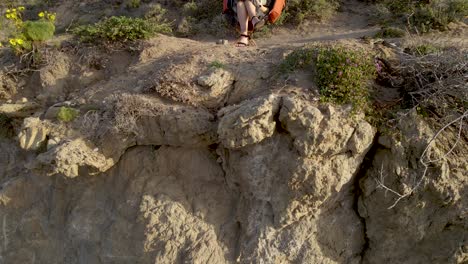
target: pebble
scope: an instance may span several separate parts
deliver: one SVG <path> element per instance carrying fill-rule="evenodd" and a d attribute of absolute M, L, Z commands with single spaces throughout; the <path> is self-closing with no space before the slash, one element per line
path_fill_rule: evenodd
<path fill-rule="evenodd" d="M 227 45 L 229 43 L 228 40 L 224 39 L 219 39 L 216 43 L 216 44 L 221 45 Z"/>

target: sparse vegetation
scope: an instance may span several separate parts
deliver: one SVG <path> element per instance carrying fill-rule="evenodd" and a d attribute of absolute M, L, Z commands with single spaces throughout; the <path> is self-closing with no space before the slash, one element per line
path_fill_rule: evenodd
<path fill-rule="evenodd" d="M 219 15 L 222 9 L 222 1 L 210 0 L 201 0 L 199 1 L 191 1 L 185 2 L 182 6 L 184 14 L 188 16 L 192 17 L 198 21 L 207 20 L 211 21 L 217 16 Z"/>
<path fill-rule="evenodd" d="M 406 33 L 405 31 L 399 28 L 393 27 L 383 27 L 375 36 L 375 37 L 382 38 L 397 38 L 404 37 Z"/>
<path fill-rule="evenodd" d="M 441 48 L 433 44 L 429 43 L 425 43 L 415 46 L 406 48 L 405 50 L 407 53 L 419 56 L 423 56 L 431 54 L 434 54 L 442 51 Z"/>
<path fill-rule="evenodd" d="M 8 138 L 12 136 L 13 136 L 14 133 L 13 132 L 12 119 L 5 115 L 0 113 L 0 138 Z"/>
<path fill-rule="evenodd" d="M 80 37 L 80 40 L 84 42 L 123 42 L 132 41 L 140 39 L 146 39 L 152 36 L 156 33 L 168 33 L 172 30 L 170 25 L 165 22 L 160 22 L 160 23 L 146 19 L 137 18 L 133 18 L 122 16 L 118 17 L 112 16 L 114 17 L 107 18 L 93 25 L 88 25 L 80 26 L 74 29 L 73 33 Z"/>
<path fill-rule="evenodd" d="M 336 11 L 339 6 L 339 1 L 333 0 L 329 1 L 325 0 L 309 1 L 311 0 L 292 0 L 288 1 L 287 8 L 284 14 L 285 18 L 285 22 L 294 24 L 299 25 L 303 23 L 307 19 L 317 19 L 321 20 L 330 18 Z"/>
<path fill-rule="evenodd" d="M 416 30 L 419 32 L 427 32 L 433 29 L 442 30 L 446 30 L 449 24 L 449 23 L 459 21 L 468 15 L 468 0 L 438 0 L 424 1 L 402 0 L 383 0 L 381 1 L 376 1 L 379 5 L 379 12 L 378 16 L 384 25 L 397 24 L 408 27 L 412 30 Z"/>
<path fill-rule="evenodd" d="M 126 7 L 130 9 L 135 8 L 139 8 L 141 4 L 141 1 L 139 0 L 127 0 L 126 3 Z"/>
<path fill-rule="evenodd" d="M 221 62 L 217 60 L 214 61 L 209 64 L 210 69 L 211 68 L 221 69 L 225 68 L 225 65 Z"/>
<path fill-rule="evenodd" d="M 286 57 L 280 65 L 279 68 L 281 74 L 286 74 L 293 71 L 297 69 L 302 69 L 308 66 L 310 66 L 313 61 L 314 57 L 314 49 L 308 48 L 304 48 L 306 49 L 302 49 L 296 50 L 287 55 Z"/>
<path fill-rule="evenodd" d="M 67 107 L 66 108 L 65 106 L 60 108 L 57 114 L 57 119 L 63 122 L 69 122 L 73 121 L 79 114 L 79 111 L 73 108 Z"/>

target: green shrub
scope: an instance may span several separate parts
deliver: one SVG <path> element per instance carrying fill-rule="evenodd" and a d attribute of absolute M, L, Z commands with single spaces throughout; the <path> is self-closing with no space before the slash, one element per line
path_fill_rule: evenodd
<path fill-rule="evenodd" d="M 73 108 L 67 107 L 61 107 L 58 112 L 57 115 L 57 119 L 63 122 L 70 122 L 74 120 L 79 114 L 79 111 Z"/>
<path fill-rule="evenodd" d="M 279 70 L 281 74 L 286 74 L 294 71 L 298 69 L 304 69 L 315 64 L 316 78 L 316 82 L 319 88 L 321 97 L 321 101 L 342 104 L 352 103 L 354 109 L 366 111 L 370 110 L 369 97 L 369 82 L 375 79 L 378 67 L 374 62 L 372 55 L 365 51 L 356 49 L 355 50 L 339 46 L 327 46 L 323 47 L 306 48 L 294 51 L 288 55 L 280 65 Z"/>
<path fill-rule="evenodd" d="M 99 41 L 114 42 L 123 42 L 132 41 L 140 39 L 146 39 L 152 36 L 156 33 L 168 33 L 172 30 L 169 24 L 165 23 L 157 23 L 147 19 L 133 18 L 122 16 L 118 17 L 114 16 L 105 19 L 93 25 L 88 25 L 80 26 L 74 29 L 73 33 L 79 36 L 81 41 L 86 42 L 95 42 Z"/>
<path fill-rule="evenodd" d="M 28 21 L 24 22 L 23 31 L 23 33 L 27 40 L 34 41 L 32 42 L 41 41 L 45 41 L 50 39 L 54 36 L 55 28 L 54 24 L 52 22 L 43 20 L 38 20 L 40 21 Z"/>
<path fill-rule="evenodd" d="M 285 21 L 294 24 L 299 25 L 303 23 L 305 19 L 317 19 L 321 20 L 330 18 L 336 11 L 339 6 L 339 1 L 335 0 L 317 0 L 313 1 L 307 0 L 290 0 L 287 4 L 287 8 L 285 11 Z"/>
<path fill-rule="evenodd" d="M 372 56 L 363 50 L 351 50 L 344 47 L 321 47 L 318 51 L 316 62 L 317 78 L 317 82 L 320 92 L 322 101 L 328 101 L 341 104 L 351 103 L 356 111 L 357 109 L 368 110 L 369 95 L 369 91 L 368 87 L 369 81 L 374 79 L 376 75 L 376 68 Z"/>
<path fill-rule="evenodd" d="M 403 30 L 399 28 L 393 27 L 383 27 L 375 36 L 375 37 L 382 38 L 397 38 L 404 37 L 406 34 L 407 33 Z"/>

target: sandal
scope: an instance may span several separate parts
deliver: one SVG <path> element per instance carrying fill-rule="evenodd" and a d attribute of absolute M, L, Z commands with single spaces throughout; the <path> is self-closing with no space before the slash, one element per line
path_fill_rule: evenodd
<path fill-rule="evenodd" d="M 241 34 L 239 40 L 236 44 L 236 47 L 248 47 L 250 44 L 251 37 L 249 35 L 245 34 Z M 243 42 L 241 41 L 241 37 L 243 37 L 247 38 L 247 42 Z"/>
<path fill-rule="evenodd" d="M 251 19 L 257 18 L 258 22 L 257 21 L 254 25 L 253 23 L 254 30 L 258 30 L 265 26 L 266 23 L 265 18 L 266 17 L 260 17 L 260 18 L 256 16 L 255 16 Z"/>

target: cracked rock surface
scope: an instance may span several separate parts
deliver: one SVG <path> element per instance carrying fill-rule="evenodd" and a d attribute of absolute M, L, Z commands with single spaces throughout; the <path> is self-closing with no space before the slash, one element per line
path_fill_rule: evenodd
<path fill-rule="evenodd" d="M 261 96 L 222 108 L 215 113 L 204 108 L 172 103 L 148 96 L 124 94 L 112 102 L 113 114 L 97 111 L 95 119 L 100 121 L 85 132 L 76 130 L 72 123 L 62 127 L 36 117 L 25 120 L 19 138 L 0 139 L 0 223 L 2 228 L 0 256 L 5 263 L 168 263 L 381 263 L 389 261 L 396 263 L 463 263 L 466 259 L 466 189 L 460 188 L 466 181 L 463 161 L 443 159 L 433 167 L 424 183 L 424 190 L 391 210 L 392 196 L 378 188 L 375 180 L 383 169 L 389 186 L 401 192 L 410 187 L 414 178 L 420 171 L 417 160 L 432 131 L 413 115 L 397 127 L 408 141 L 402 141 L 391 135 L 376 135 L 376 130 L 361 117 L 352 116 L 348 108 L 314 103 L 295 95 L 273 94 Z M 433 148 L 430 155 L 441 155 L 443 149 Z M 434 251 L 435 245 L 443 243 L 444 247 Z M 48 143 L 47 149 L 34 147 Z M 111 123 L 115 129 L 103 129 Z M 421 255 L 411 251 L 412 246 L 416 248 Z"/>

